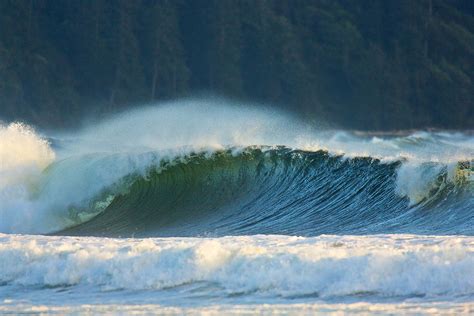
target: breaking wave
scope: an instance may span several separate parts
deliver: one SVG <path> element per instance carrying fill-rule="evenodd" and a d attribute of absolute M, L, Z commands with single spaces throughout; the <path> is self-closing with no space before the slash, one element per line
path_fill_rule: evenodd
<path fill-rule="evenodd" d="M 143 175 L 129 174 L 113 186 L 105 189 L 97 199 L 93 199 L 83 208 L 69 208 L 70 218 L 76 221 L 70 228 L 59 232 L 66 235 L 82 235 L 135 237 L 152 236 L 206 236 L 272 234 L 284 234 L 312 236 L 322 234 L 368 234 L 385 233 L 472 234 L 474 220 L 472 191 L 468 182 L 450 176 L 447 168 L 429 164 L 417 167 L 424 181 L 420 187 L 403 181 L 401 162 L 386 163 L 370 158 L 358 158 L 344 159 L 338 156 L 333 157 L 323 151 L 311 152 L 281 148 L 260 148 L 246 148 L 236 153 L 231 150 L 209 153 L 199 153 L 160 162 Z M 155 161 L 155 154 L 148 153 L 142 159 Z M 78 225 L 89 213 L 96 216 Z M 118 158 L 104 157 L 104 163 Z M 416 176 L 411 171 L 411 178 Z"/>
<path fill-rule="evenodd" d="M 474 152 L 473 137 L 464 134 L 419 132 L 414 134 L 379 136 L 336 131 L 318 131 L 285 114 L 264 109 L 258 110 L 209 102 L 191 101 L 137 110 L 71 134 L 50 135 L 49 143 L 30 128 L 20 124 L 2 125 L 0 142 L 11 145 L 2 148 L 2 184 L 0 191 L 2 198 L 0 231 L 10 233 L 47 233 L 69 235 L 130 237 L 247 235 L 254 234 L 284 234 L 291 235 L 409 233 L 424 234 L 474 234 L 472 163 Z M 15 160 L 22 146 L 27 146 L 32 154 Z"/>

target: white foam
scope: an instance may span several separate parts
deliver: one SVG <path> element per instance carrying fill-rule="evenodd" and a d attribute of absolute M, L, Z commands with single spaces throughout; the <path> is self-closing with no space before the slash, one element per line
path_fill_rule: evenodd
<path fill-rule="evenodd" d="M 112 315 L 201 315 L 205 316 L 238 315 L 319 315 L 325 316 L 330 315 L 334 316 L 347 315 L 425 315 L 472 315 L 474 311 L 474 303 L 469 301 L 463 302 L 422 302 L 410 301 L 412 302 L 390 303 L 359 302 L 337 303 L 294 303 L 280 304 L 276 303 L 268 304 L 211 304 L 203 306 L 191 306 L 187 304 L 183 306 L 171 306 L 164 304 L 138 304 L 134 303 L 106 304 L 90 304 L 50 305 L 26 304 L 22 302 L 13 302 L 0 306 L 0 313 L 11 314 L 44 314 L 63 315 L 67 314 L 76 315 L 96 315 L 101 314 Z"/>
<path fill-rule="evenodd" d="M 23 183 L 37 174 L 54 160 L 55 156 L 47 141 L 36 134 L 32 128 L 22 123 L 12 123 L 8 125 L 0 125 L 0 190 L 4 188 L 8 185 Z"/>
<path fill-rule="evenodd" d="M 0 125 L 0 231 L 11 231 L 23 222 L 27 222 L 35 211 L 34 207 L 30 208 L 30 199 L 39 180 L 40 175 L 43 169 L 55 160 L 55 154 L 46 140 L 40 136 L 30 127 L 24 124 L 18 123 L 12 123 L 8 125 Z"/>
<path fill-rule="evenodd" d="M 321 298 L 369 293 L 384 296 L 410 296 L 415 295 L 452 297 L 462 295 L 474 295 L 474 237 L 423 237 L 408 235 L 355 236 L 324 236 L 312 238 L 305 238 L 282 236 L 259 236 L 208 238 L 118 239 L 0 235 L 0 282 L 16 286 L 74 286 L 99 288 L 103 290 L 127 289 L 132 290 L 156 290 L 199 282 L 216 283 L 223 293 L 252 293 L 285 297 L 313 294 Z"/>

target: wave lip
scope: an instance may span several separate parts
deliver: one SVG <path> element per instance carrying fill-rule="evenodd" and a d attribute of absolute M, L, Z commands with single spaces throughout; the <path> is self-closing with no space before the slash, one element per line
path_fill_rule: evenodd
<path fill-rule="evenodd" d="M 463 297 L 474 298 L 474 238 L 462 236 L 455 237 L 399 235 L 359 236 L 324 236 L 308 238 L 284 236 L 256 236 L 215 238 L 115 239 L 0 235 L 0 283 L 12 287 L 74 287 L 78 290 L 91 287 L 107 290 L 161 290 L 194 286 L 203 295 L 217 296 L 249 295 L 253 297 L 270 296 L 286 298 L 317 297 L 324 300 L 339 297 L 413 297 L 436 298 Z"/>

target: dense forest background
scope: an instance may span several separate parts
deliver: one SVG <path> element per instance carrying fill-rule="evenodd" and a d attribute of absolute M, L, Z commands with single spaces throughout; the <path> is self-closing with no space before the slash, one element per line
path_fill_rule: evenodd
<path fill-rule="evenodd" d="M 264 102 L 296 111 L 309 119 L 324 119 L 348 128 L 367 129 L 438 128 L 474 128 L 474 0 L 380 0 L 364 1 L 332 0 L 309 1 L 303 0 L 176 0 L 172 1 L 136 0 L 0 0 L 0 117 L 5 120 L 22 119 L 41 126 L 67 127 L 87 113 L 103 114 L 153 101 L 191 96 L 197 93 L 212 93 L 237 99 Z"/>

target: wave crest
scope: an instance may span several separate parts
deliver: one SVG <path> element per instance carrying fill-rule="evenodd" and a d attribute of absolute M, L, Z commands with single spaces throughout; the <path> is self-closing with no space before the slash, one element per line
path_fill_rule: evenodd
<path fill-rule="evenodd" d="M 474 156 L 474 144 L 470 135 L 420 132 L 409 135 L 379 136 L 338 131 L 319 131 L 286 114 L 265 108 L 256 109 L 221 101 L 188 100 L 139 109 L 116 116 L 73 133 L 49 135 L 52 144 L 25 125 L 15 124 L 0 127 L 1 187 L 0 232 L 43 233 L 57 231 L 83 223 L 106 226 L 122 216 L 135 226 L 124 223 L 110 226 L 109 233 L 93 229 L 92 234 L 131 235 L 133 231 L 143 235 L 198 234 L 288 233 L 295 234 L 393 232 L 472 233 L 473 216 L 469 210 L 473 206 L 472 182 L 462 183 L 455 176 L 459 161 L 471 161 Z M 186 217 L 200 219 L 195 223 L 183 224 Z M 421 210 L 432 210 L 427 215 Z M 440 224 L 448 217 L 446 225 Z M 169 227 L 164 221 L 173 222 Z"/>

